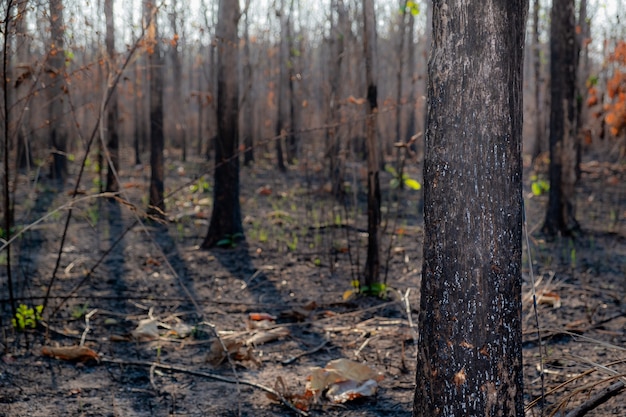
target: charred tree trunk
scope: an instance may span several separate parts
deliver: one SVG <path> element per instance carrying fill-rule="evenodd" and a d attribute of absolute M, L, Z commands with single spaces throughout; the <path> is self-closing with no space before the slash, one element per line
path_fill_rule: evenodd
<path fill-rule="evenodd" d="M 150 1 L 146 0 L 144 12 L 148 29 L 149 54 L 148 59 L 150 76 L 149 80 L 150 90 L 149 98 L 150 108 L 150 155 L 151 175 L 149 191 L 149 213 L 160 218 L 165 212 L 164 195 L 164 165 L 163 154 L 164 150 L 163 82 L 163 62 L 158 32 L 157 17 L 158 10 Z"/>
<path fill-rule="evenodd" d="M 296 45 L 294 26 L 293 22 L 294 16 L 294 0 L 290 0 L 290 4 L 289 15 L 287 21 L 287 46 L 288 50 L 287 73 L 288 92 L 289 104 L 289 132 L 286 143 L 287 155 L 287 162 L 292 165 L 296 163 L 298 150 L 297 115 L 297 98 L 295 90 L 296 72 L 299 49 Z"/>
<path fill-rule="evenodd" d="M 30 111 L 28 111 L 31 99 L 28 95 L 30 86 L 32 85 L 32 69 L 27 64 L 29 54 L 30 44 L 27 34 L 26 15 L 28 11 L 28 0 L 17 2 L 17 15 L 15 19 L 15 44 L 17 61 L 13 67 L 15 80 L 14 82 L 16 103 L 22 103 L 12 110 L 15 125 L 17 138 L 17 166 L 21 169 L 26 168 L 29 172 L 33 162 L 30 139 L 31 135 L 27 133 L 30 122 Z M 18 66 L 21 71 L 18 71 Z"/>
<path fill-rule="evenodd" d="M 533 11 L 532 44 L 533 52 L 534 88 L 534 122 L 535 133 L 532 148 L 529 153 L 534 161 L 540 153 L 542 149 L 544 132 L 545 128 L 541 102 L 541 88 L 542 84 L 541 67 L 541 45 L 539 37 L 539 22 L 540 0 L 534 0 Z"/>
<path fill-rule="evenodd" d="M 289 79 L 290 71 L 288 67 L 289 51 L 288 39 L 289 37 L 289 23 L 286 11 L 284 5 L 285 0 L 281 0 L 280 5 L 280 10 L 275 11 L 279 19 L 281 30 L 281 35 L 279 47 L 279 69 L 278 92 L 278 104 L 277 108 L 278 112 L 275 132 L 277 137 L 275 142 L 278 168 L 282 172 L 286 171 L 283 148 L 283 142 L 287 145 L 290 141 L 291 130 L 292 128 L 290 121 L 290 111 L 291 101 L 288 96 L 290 91 L 289 84 Z"/>
<path fill-rule="evenodd" d="M 581 229 L 575 218 L 574 198 L 576 177 L 575 172 L 576 151 L 575 147 L 576 129 L 576 80 L 577 52 L 575 26 L 575 0 L 553 0 L 551 16 L 550 49 L 551 49 L 550 80 L 551 107 L 550 112 L 550 158 L 549 173 L 550 185 L 548 207 L 545 221 L 542 230 L 544 234 L 551 238 L 558 234 L 569 235 L 575 234 Z"/>
<path fill-rule="evenodd" d="M 50 0 L 49 4 L 51 41 L 46 72 L 49 84 L 48 91 L 49 102 L 50 142 L 53 157 L 51 166 L 50 177 L 58 181 L 64 181 L 67 174 L 67 133 L 64 122 L 65 104 L 64 96 L 66 91 L 65 78 L 64 22 L 63 12 L 64 8 L 62 0 Z"/>
<path fill-rule="evenodd" d="M 344 159 L 342 156 L 342 151 L 340 129 L 336 124 L 341 118 L 339 113 L 342 111 L 340 102 L 342 89 L 342 65 L 345 49 L 345 30 L 348 22 L 347 11 L 342 0 L 334 0 L 331 4 L 331 28 L 329 50 L 329 63 L 328 67 L 329 75 L 329 96 L 327 108 L 328 113 L 326 117 L 327 123 L 330 127 L 326 131 L 326 151 L 329 161 L 329 176 L 331 184 L 331 192 L 337 198 L 343 194 L 343 182 L 345 166 Z M 332 16 L 337 15 L 336 20 Z"/>
<path fill-rule="evenodd" d="M 254 146 L 253 135 L 255 122 L 253 108 L 254 104 L 253 95 L 253 75 L 250 48 L 249 23 L 248 17 L 250 5 L 250 0 L 246 0 L 245 7 L 244 38 L 245 36 L 244 51 L 244 60 L 243 73 L 245 88 L 244 96 L 242 101 L 243 111 L 243 127 L 244 161 L 245 166 L 250 165 L 254 160 Z"/>
<path fill-rule="evenodd" d="M 415 31 L 415 17 L 411 14 L 409 14 L 408 31 L 408 47 L 407 58 L 409 71 L 408 72 L 410 79 L 409 96 L 408 100 L 409 112 L 405 134 L 405 142 L 410 142 L 412 137 L 416 134 L 416 119 L 415 115 L 416 107 L 416 92 L 415 85 L 418 77 L 415 71 L 416 62 L 415 57 L 414 33 Z"/>
<path fill-rule="evenodd" d="M 378 294 L 380 289 L 375 286 L 379 284 L 380 270 L 379 228 L 381 217 L 380 209 L 381 199 L 379 177 L 379 150 L 377 136 L 377 115 L 378 111 L 377 100 L 377 88 L 378 66 L 376 24 L 375 10 L 373 0 L 363 0 L 364 32 L 364 49 L 366 73 L 368 115 L 366 122 L 368 165 L 368 239 L 367 256 L 364 276 L 360 286 L 362 291 Z"/>
<path fill-rule="evenodd" d="M 108 167 L 106 181 L 106 191 L 111 192 L 115 192 L 119 190 L 119 184 L 116 176 L 118 171 L 119 163 L 119 135 L 118 130 L 119 122 L 117 92 L 113 91 L 110 98 L 108 106 L 106 110 L 106 140 L 107 148 L 105 151 L 109 156 L 107 160 Z M 106 24 L 106 47 L 108 58 L 109 70 L 108 78 L 112 80 L 117 70 L 117 54 L 115 50 L 115 32 L 113 6 L 113 0 L 105 0 L 104 4 L 104 8 Z"/>
<path fill-rule="evenodd" d="M 136 94 L 133 101 L 133 116 L 134 131 L 133 144 L 135 160 L 135 165 L 141 165 L 141 151 L 140 146 L 143 142 L 141 138 L 143 134 L 143 107 L 142 100 L 144 96 L 143 93 L 143 86 L 141 82 L 142 74 L 139 59 L 134 64 L 135 81 L 134 79 L 134 90 Z"/>
<path fill-rule="evenodd" d="M 173 124 L 175 135 L 173 143 L 181 147 L 181 158 L 183 162 L 187 160 L 187 126 L 185 117 L 186 111 L 184 103 L 182 99 L 183 87 L 183 64 L 184 60 L 182 54 L 183 49 L 179 46 L 180 34 L 181 29 L 178 24 L 179 20 L 178 2 L 173 0 L 171 6 L 171 11 L 169 15 L 171 29 L 174 35 L 174 39 L 170 45 L 170 49 L 172 62 L 173 88 L 173 103 L 172 107 Z M 184 16 L 179 19 L 185 20 Z"/>
<path fill-rule="evenodd" d="M 425 188 L 425 224 L 416 388 L 413 416 L 524 416 L 522 381 L 521 263 L 522 259 L 522 174 L 521 151 L 523 107 L 522 102 L 522 68 L 527 0 L 516 2 L 493 0 L 476 2 L 446 0 L 433 3 L 433 47 L 429 60 L 428 103 L 424 176 Z"/>
<path fill-rule="evenodd" d="M 580 0 L 579 6 L 578 27 L 581 33 L 577 33 L 577 65 L 578 69 L 577 74 L 576 113 L 576 132 L 575 147 L 576 151 L 575 168 L 576 182 L 580 180 L 581 176 L 582 148 L 583 126 L 586 120 L 587 113 L 587 106 L 585 106 L 583 98 L 586 94 L 586 83 L 589 76 L 589 67 L 588 44 L 590 40 L 590 24 L 587 15 L 587 0 Z"/>
<path fill-rule="evenodd" d="M 228 0 L 220 0 L 218 25 L 216 30 L 218 42 L 217 47 L 218 54 L 217 75 L 217 113 L 218 131 L 215 149 L 214 193 L 213 211 L 207 235 L 201 247 L 208 248 L 219 246 L 229 246 L 238 241 L 244 239 L 239 196 L 239 169 L 238 146 L 239 138 L 238 123 L 239 101 L 238 69 L 238 22 L 240 17 L 239 2 Z"/>
<path fill-rule="evenodd" d="M 402 141 L 402 124 L 403 102 L 402 104 L 403 84 L 402 82 L 405 63 L 404 55 L 407 20 L 407 11 L 406 13 L 407 4 L 406 0 L 401 0 L 400 5 L 401 12 L 398 17 L 399 21 L 399 25 L 397 53 L 396 84 L 395 134 L 394 142 L 398 143 Z M 397 170 L 399 179 L 403 178 L 404 165 L 401 158 L 404 156 L 404 148 L 396 147 Z M 400 180 L 399 185 L 400 190 L 404 188 L 404 181 Z"/>

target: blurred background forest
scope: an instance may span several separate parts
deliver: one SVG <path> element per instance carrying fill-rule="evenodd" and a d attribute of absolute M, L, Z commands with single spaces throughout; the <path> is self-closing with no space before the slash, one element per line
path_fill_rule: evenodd
<path fill-rule="evenodd" d="M 158 68 L 162 82 L 166 150 L 177 151 L 183 160 L 189 155 L 208 155 L 212 151 L 216 128 L 216 45 L 217 1 L 157 1 L 147 15 L 140 1 L 112 2 L 114 50 L 107 50 L 104 1 L 13 1 L 5 2 L 1 11 L 3 18 L 4 106 L 2 123 L 12 161 L 22 168 L 44 167 L 51 154 L 57 151 L 75 157 L 84 147 L 100 114 L 107 89 L 112 88 L 115 75 L 122 70 L 122 77 L 116 85 L 120 115 L 116 126 L 121 146 L 135 153 L 135 162 L 145 162 L 142 156 L 149 148 L 149 43 L 157 41 L 162 62 Z M 241 141 L 252 153 L 245 158 L 276 161 L 276 137 L 285 131 L 281 143 L 285 161 L 327 165 L 337 152 L 330 152 L 329 126 L 338 123 L 336 133 L 340 158 L 347 161 L 364 157 L 365 77 L 363 59 L 361 3 L 348 0 L 305 2 L 294 0 L 242 2 L 239 51 L 240 93 Z M 427 3 L 391 1 L 377 3 L 379 66 L 379 139 L 384 156 L 395 156 L 394 142 L 406 141 L 423 130 L 425 93 L 424 86 L 429 40 Z M 621 1 L 591 1 L 582 3 L 586 9 L 579 16 L 578 28 L 581 46 L 578 76 L 580 102 L 587 102 L 590 87 L 597 106 L 582 106 L 580 125 L 583 144 L 614 160 L 624 148 L 620 121 L 624 117 L 622 100 L 615 92 L 615 77 L 624 68 L 623 58 L 610 59 L 625 37 Z M 529 14 L 525 66 L 525 155 L 533 157 L 547 150 L 549 63 L 549 4 L 545 2 Z M 144 24 L 153 12 L 158 23 L 158 39 L 150 40 Z M 60 95 L 49 94 L 53 77 L 65 78 Z M 59 124 L 64 139 L 55 145 L 50 142 L 51 127 Z M 50 23 L 61 21 L 62 43 L 55 42 Z M 615 117 L 608 115 L 604 107 L 616 102 Z M 53 67 L 60 55 L 63 59 L 63 73 Z M 50 114 L 49 107 L 58 107 L 58 113 Z"/>

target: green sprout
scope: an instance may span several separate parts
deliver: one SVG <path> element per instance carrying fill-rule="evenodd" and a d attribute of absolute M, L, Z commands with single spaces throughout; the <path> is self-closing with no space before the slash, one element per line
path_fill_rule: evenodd
<path fill-rule="evenodd" d="M 42 317 L 43 305 L 38 305 L 33 308 L 28 306 L 24 304 L 20 304 L 17 309 L 15 316 L 11 321 L 12 325 L 15 329 L 19 331 L 23 331 L 28 328 L 35 328 L 37 322 L 41 321 Z"/>

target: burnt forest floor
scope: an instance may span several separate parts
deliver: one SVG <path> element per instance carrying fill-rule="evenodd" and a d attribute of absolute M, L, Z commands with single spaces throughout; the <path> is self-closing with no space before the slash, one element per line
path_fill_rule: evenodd
<path fill-rule="evenodd" d="M 93 171 L 82 181 L 56 274 L 52 280 L 75 178 L 62 187 L 41 178 L 21 177 L 15 217 L 19 226 L 33 225 L 12 244 L 13 290 L 19 304 L 35 308 L 50 287 L 49 301 L 43 318 L 34 329 L 10 324 L 5 251 L 2 260 L 2 327 L 0 371 L 0 416 L 296 416 L 295 410 L 265 392 L 264 386 L 276 391 L 289 403 L 299 403 L 313 367 L 324 367 L 329 361 L 344 358 L 363 363 L 382 376 L 377 394 L 336 405 L 323 396 L 307 409 L 311 416 L 411 416 L 414 381 L 423 231 L 419 191 L 390 189 L 391 174 L 382 172 L 384 230 L 381 250 L 383 274 L 389 288 L 387 299 L 351 296 L 352 283 L 365 263 L 366 228 L 363 168 L 358 163 L 347 167 L 345 198 L 332 198 L 321 165 L 300 163 L 283 174 L 265 164 L 241 169 L 241 196 L 246 242 L 208 251 L 198 249 L 207 231 L 212 199 L 210 174 L 194 182 L 209 166 L 200 160 L 183 163 L 170 157 L 166 165 L 167 211 L 164 223 L 144 220 L 149 170 L 146 166 L 121 170 L 122 190 L 118 201 L 91 197 L 98 192 L 98 177 Z M 575 240 L 563 238 L 548 242 L 540 234 L 548 196 L 531 193 L 532 174 L 545 179 L 545 170 L 527 171 L 524 183 L 529 250 L 524 252 L 524 395 L 529 417 L 542 415 L 539 404 L 530 403 L 545 391 L 545 413 L 572 410 L 626 376 L 626 167 L 591 161 L 585 163 L 577 193 L 577 216 L 584 233 Z M 586 414 L 591 416 L 626 415 L 625 389 Z M 541 331 L 537 332 L 532 296 L 529 251 L 538 298 L 537 317 Z M 92 350 L 59 351 L 55 348 L 81 345 Z M 420 180 L 419 167 L 410 166 L 407 175 Z M 62 358 L 73 353 L 87 360 L 74 363 Z M 543 343 L 543 379 L 540 371 L 539 336 Z"/>

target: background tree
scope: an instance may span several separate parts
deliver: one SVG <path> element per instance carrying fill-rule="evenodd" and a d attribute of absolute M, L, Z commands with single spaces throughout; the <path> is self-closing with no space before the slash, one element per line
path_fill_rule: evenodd
<path fill-rule="evenodd" d="M 107 160 L 108 167 L 106 181 L 106 191 L 115 192 L 119 190 L 119 185 L 116 176 L 119 166 L 119 135 L 118 131 L 119 119 L 119 113 L 117 95 L 117 91 L 113 91 L 106 109 L 106 142 L 107 146 L 106 151 L 110 157 Z M 106 22 L 106 45 L 108 68 L 108 77 L 109 81 L 114 79 L 117 68 L 117 53 L 115 49 L 115 31 L 113 7 L 113 0 L 105 0 L 104 5 L 104 11 Z"/>
<path fill-rule="evenodd" d="M 379 174 L 380 161 L 379 156 L 379 150 L 377 134 L 378 98 L 377 86 L 378 68 L 376 20 L 373 0 L 363 0 L 364 32 L 364 47 L 367 91 L 368 116 L 366 121 L 367 143 L 367 188 L 368 240 L 366 266 L 361 289 L 367 292 L 379 292 L 374 286 L 379 283 L 380 269 L 379 227 L 381 218 L 380 206 L 381 200 Z"/>
<path fill-rule="evenodd" d="M 48 85 L 47 89 L 49 101 L 49 128 L 50 142 L 53 158 L 50 173 L 51 178 L 63 181 L 67 172 L 67 133 L 64 122 L 65 112 L 65 94 L 67 90 L 65 82 L 64 17 L 62 0 L 49 0 L 50 35 L 50 45 L 46 72 Z"/>
<path fill-rule="evenodd" d="M 164 195 L 164 165 L 163 154 L 164 148 L 163 85 L 163 59 L 161 55 L 161 49 L 158 28 L 158 10 L 151 0 L 144 0 L 144 18 L 148 29 L 147 45 L 149 73 L 150 143 L 150 161 L 151 173 L 149 193 L 149 212 L 153 215 L 161 216 L 165 210 Z"/>
<path fill-rule="evenodd" d="M 289 40 L 291 36 L 291 27 L 290 18 L 285 6 L 285 0 L 280 0 L 280 9 L 276 11 L 277 16 L 280 22 L 280 37 L 278 59 L 279 70 L 278 87 L 278 103 L 277 108 L 278 112 L 276 122 L 276 148 L 277 162 L 279 170 L 286 171 L 286 167 L 284 159 L 283 140 L 288 147 L 293 134 L 292 129 L 292 109 L 291 104 L 292 82 L 290 78 L 292 71 L 289 64 L 290 51 L 289 46 Z"/>
<path fill-rule="evenodd" d="M 541 76 L 541 51 L 542 45 L 540 41 L 540 28 L 539 24 L 540 16 L 540 0 L 534 0 L 532 14 L 532 54 L 533 68 L 534 88 L 533 92 L 534 106 L 533 110 L 534 132 L 531 148 L 529 152 L 533 160 L 541 153 L 544 135 L 544 116 L 543 118 L 544 109 L 541 103 L 542 77 Z"/>
<path fill-rule="evenodd" d="M 578 63 L 575 24 L 575 0 L 554 0 L 551 13 L 550 46 L 550 95 L 551 99 L 550 110 L 550 155 L 549 178 L 550 182 L 549 197 L 546 216 L 542 230 L 548 237 L 553 237 L 560 233 L 566 235 L 576 233 L 580 228 L 575 216 L 574 200 L 575 196 L 576 132 L 576 71 Z"/>
<path fill-rule="evenodd" d="M 250 10 L 250 0 L 246 0 L 245 4 L 244 41 L 244 48 L 243 81 L 245 86 L 243 96 L 241 102 L 243 109 L 243 122 L 242 126 L 243 130 L 243 143 L 245 148 L 244 153 L 244 165 L 250 165 L 254 160 L 254 144 L 253 137 L 255 118 L 254 119 L 253 102 L 255 97 L 252 96 L 253 92 L 253 71 L 251 59 L 249 30 L 250 22 L 249 16 Z"/>
<path fill-rule="evenodd" d="M 342 90 L 342 64 L 345 51 L 344 44 L 349 23 L 348 12 L 342 0 L 331 0 L 330 5 L 330 38 L 328 44 L 329 55 L 327 68 L 329 85 L 326 112 L 326 123 L 330 126 L 326 129 L 325 144 L 329 162 L 329 173 L 332 194 L 337 197 L 343 192 L 343 182 L 345 162 L 341 154 L 341 145 L 340 128 L 336 125 L 340 120 Z"/>
<path fill-rule="evenodd" d="M 218 131 L 215 152 L 213 207 L 208 233 L 202 245 L 206 249 L 226 242 L 230 244 L 244 238 L 239 197 L 239 163 L 238 152 L 239 132 L 238 123 L 239 101 L 238 71 L 233 69 L 238 68 L 238 23 L 240 16 L 239 2 L 230 0 L 220 0 L 218 25 L 216 29 L 218 61 L 217 66 L 217 111 Z"/>
<path fill-rule="evenodd" d="M 424 259 L 422 277 L 416 388 L 413 416 L 489 415 L 523 416 L 521 307 L 522 185 L 521 147 L 523 114 L 522 97 L 522 69 L 527 1 L 513 2 L 494 0 L 475 2 L 448 0 L 433 3 L 433 48 L 429 62 L 428 105 L 424 170 L 425 192 Z"/>

